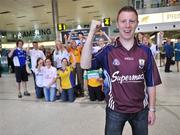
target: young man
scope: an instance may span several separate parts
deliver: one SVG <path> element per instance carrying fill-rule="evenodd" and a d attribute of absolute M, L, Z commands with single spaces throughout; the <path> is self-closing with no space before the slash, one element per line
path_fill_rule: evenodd
<path fill-rule="evenodd" d="M 165 55 L 166 59 L 165 70 L 166 73 L 171 72 L 172 72 L 170 69 L 170 67 L 172 63 L 172 59 L 174 56 L 174 49 L 172 44 L 171 43 L 171 39 L 168 38 L 166 44 L 164 45 Z"/>
<path fill-rule="evenodd" d="M 39 42 L 34 41 L 32 42 L 33 46 L 33 50 L 32 48 L 30 51 L 28 46 L 27 52 L 31 59 L 31 70 L 33 75 L 34 81 L 35 90 L 36 96 L 37 98 L 41 98 L 44 97 L 43 93 L 41 92 L 37 92 L 36 90 L 37 84 L 36 86 L 35 75 L 35 68 L 37 64 L 37 59 L 39 58 L 43 58 L 41 59 L 45 60 L 45 56 L 43 52 L 44 51 L 39 50 L 38 43 Z"/>
<path fill-rule="evenodd" d="M 107 86 L 109 91 L 107 92 L 106 97 L 107 104 L 106 111 L 106 116 L 105 135 L 121 135 L 126 121 L 128 121 L 132 128 L 133 135 L 148 135 L 148 124 L 153 125 L 155 121 L 155 107 L 156 89 L 156 85 L 161 84 L 161 80 L 153 57 L 151 51 L 148 47 L 138 44 L 136 39 L 134 37 L 134 33 L 136 28 L 138 24 L 138 15 L 136 11 L 133 7 L 126 6 L 121 9 L 118 13 L 117 20 L 117 26 L 119 30 L 119 36 L 116 40 L 112 45 L 108 45 L 98 52 L 91 62 L 91 54 L 93 35 L 97 30 L 101 23 L 97 21 L 92 21 L 91 28 L 88 36 L 87 41 L 82 51 L 81 64 L 82 68 L 86 69 L 90 68 L 94 69 L 101 68 L 104 70 L 105 80 L 104 86 Z"/>
<path fill-rule="evenodd" d="M 28 81 L 28 75 L 26 69 L 26 52 L 27 51 L 23 50 L 23 46 L 24 42 L 22 40 L 18 40 L 16 43 L 16 46 L 17 48 L 11 50 L 10 54 L 9 52 L 9 57 L 13 57 L 13 60 L 15 68 L 15 75 L 18 88 L 17 87 L 18 91 L 18 98 L 22 98 L 21 89 L 21 80 L 24 87 L 24 95 L 26 96 L 30 96 L 30 94 L 27 90 L 27 86 L 26 82 Z"/>
<path fill-rule="evenodd" d="M 179 72 L 179 68 L 180 54 L 180 38 L 179 36 L 178 41 L 175 45 L 175 49 L 174 47 L 175 53 L 175 59 L 177 66 L 177 72 Z"/>

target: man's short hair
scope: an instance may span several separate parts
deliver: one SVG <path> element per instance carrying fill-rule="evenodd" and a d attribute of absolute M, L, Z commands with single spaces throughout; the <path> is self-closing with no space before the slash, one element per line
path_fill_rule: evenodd
<path fill-rule="evenodd" d="M 84 36 L 84 33 L 80 31 L 81 32 L 76 33 L 79 35 L 80 34 Z"/>
<path fill-rule="evenodd" d="M 20 39 L 16 41 L 16 46 L 17 48 L 20 41 L 23 45 L 24 44 L 23 40 Z"/>
<path fill-rule="evenodd" d="M 134 12 L 138 18 L 138 14 L 135 8 L 131 6 L 125 6 L 123 7 L 119 10 L 119 11 L 117 15 L 117 21 L 118 23 L 119 16 L 121 13 L 122 12 Z"/>
<path fill-rule="evenodd" d="M 34 44 L 34 43 L 37 44 L 39 42 L 36 41 L 31 42 Z"/>

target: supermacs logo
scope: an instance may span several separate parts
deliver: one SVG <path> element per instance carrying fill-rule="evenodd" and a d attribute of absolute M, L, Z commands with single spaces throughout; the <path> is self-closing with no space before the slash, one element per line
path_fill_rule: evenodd
<path fill-rule="evenodd" d="M 134 75 L 119 75 L 119 71 L 117 71 L 112 74 L 111 82 L 114 83 L 112 82 L 117 82 L 121 84 L 124 83 L 128 83 L 130 82 L 133 83 L 131 82 L 135 83 L 142 82 L 144 79 L 144 74 Z"/>

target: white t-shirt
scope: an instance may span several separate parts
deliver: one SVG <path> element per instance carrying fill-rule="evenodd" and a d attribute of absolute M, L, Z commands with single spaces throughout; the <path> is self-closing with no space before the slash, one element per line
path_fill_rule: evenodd
<path fill-rule="evenodd" d="M 29 55 L 31 58 L 31 68 L 33 72 L 34 72 L 37 62 L 38 57 L 39 58 L 43 58 L 41 59 L 45 60 L 45 56 L 43 52 L 41 50 L 37 50 L 33 49 L 31 50 L 29 50 Z"/>
<path fill-rule="evenodd" d="M 41 67 L 39 71 L 36 67 L 34 70 L 36 80 L 34 81 L 36 81 L 36 85 L 39 87 L 43 87 L 43 71 L 44 67 Z"/>
<path fill-rule="evenodd" d="M 46 87 L 50 84 L 48 83 L 50 83 L 54 80 L 53 79 L 57 77 L 57 69 L 56 68 L 51 66 L 50 68 L 44 67 L 43 70 L 43 86 Z M 50 87 L 56 88 L 54 87 L 56 87 L 56 83 L 52 84 Z"/>
<path fill-rule="evenodd" d="M 69 61 L 70 54 L 66 51 L 68 50 L 64 50 L 62 51 L 54 51 L 53 56 L 53 61 L 57 63 L 56 67 L 58 68 L 62 67 L 61 61 L 64 57 L 65 58 Z"/>

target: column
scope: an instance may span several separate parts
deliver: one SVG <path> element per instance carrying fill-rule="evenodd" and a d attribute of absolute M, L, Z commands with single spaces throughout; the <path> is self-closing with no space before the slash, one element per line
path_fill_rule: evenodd
<path fill-rule="evenodd" d="M 58 4 L 57 0 L 52 0 L 52 9 L 53 23 L 55 35 L 55 39 L 58 40 L 60 40 L 60 36 L 58 35 L 60 35 L 58 29 L 57 28 L 58 22 L 59 24 L 58 11 Z"/>

